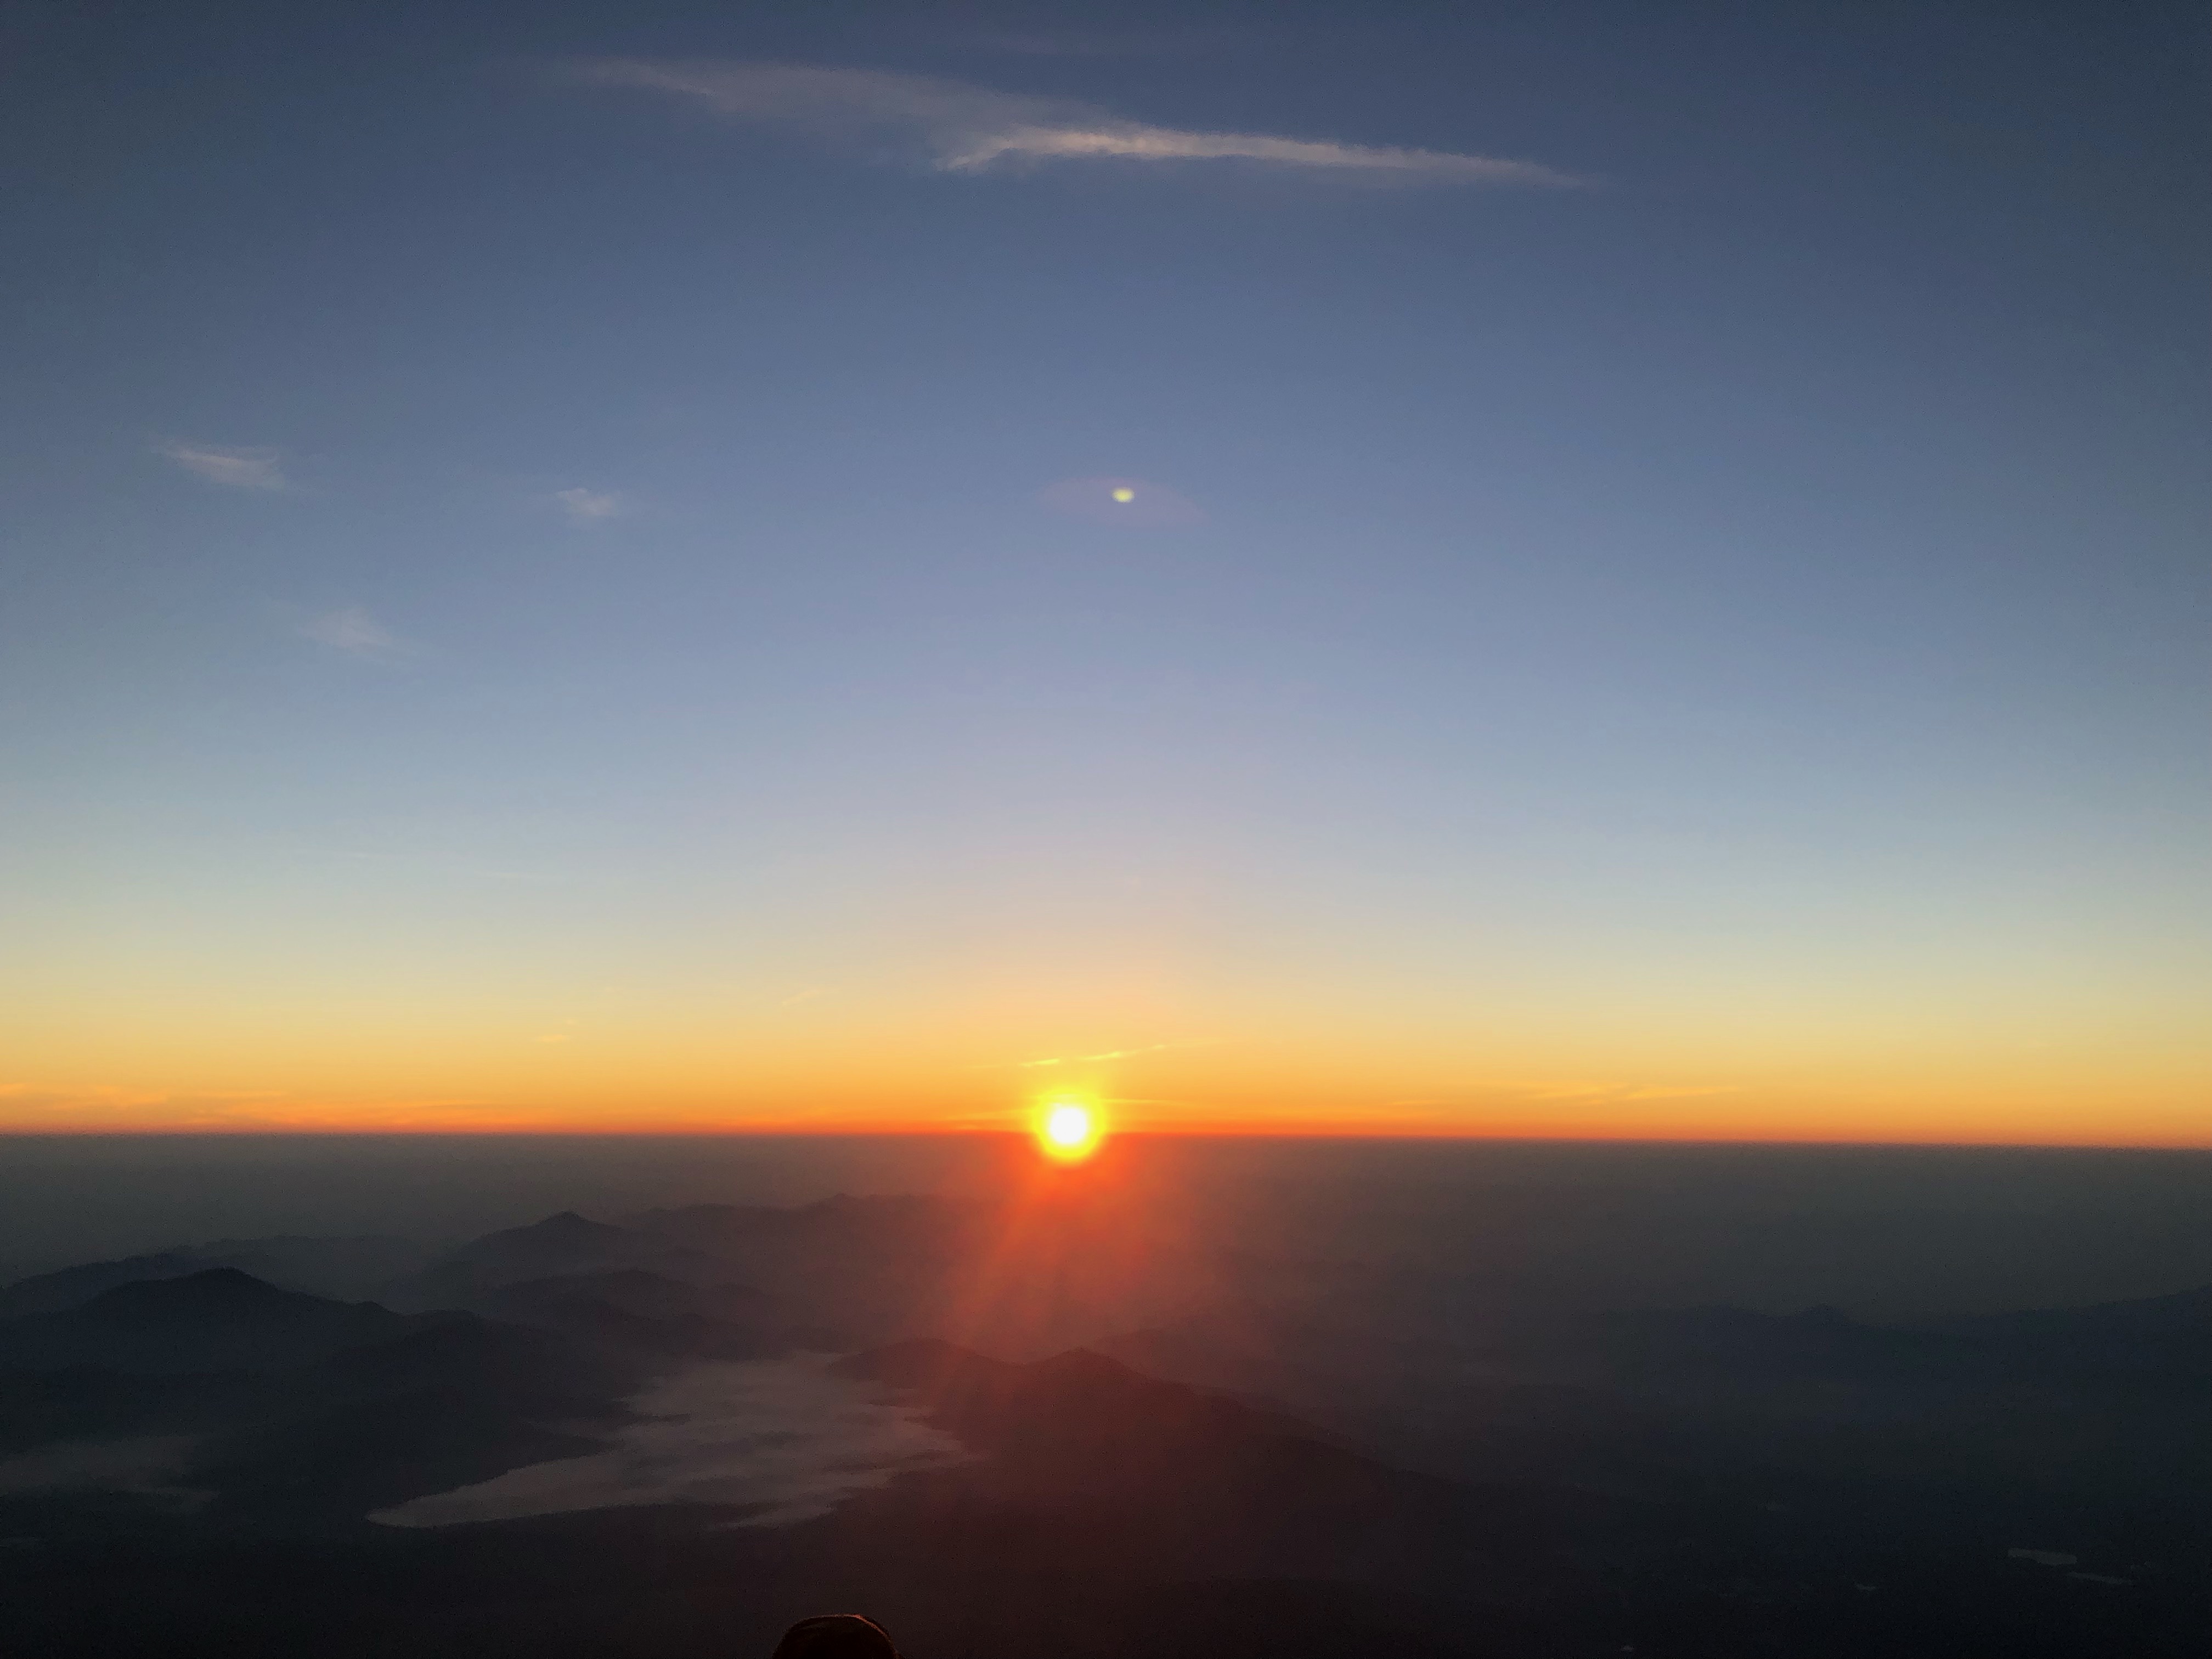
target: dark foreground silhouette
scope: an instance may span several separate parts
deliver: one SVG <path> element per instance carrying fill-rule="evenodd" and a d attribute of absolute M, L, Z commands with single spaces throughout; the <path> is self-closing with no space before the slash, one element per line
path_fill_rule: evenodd
<path fill-rule="evenodd" d="M 0 1291 L 0 1653 L 32 1659 L 711 1659 L 774 1650 L 794 1609 L 867 1606 L 919 1650 L 969 1659 L 2200 1659 L 2206 1647 L 2212 1291 L 1890 1328 L 1824 1310 L 1782 1316 L 1721 1308 L 1591 1310 L 1443 1275 L 1240 1259 L 1212 1298 L 1136 1327 L 1090 1310 L 1104 1337 L 1026 1364 L 911 1332 L 979 1281 L 965 1265 L 1002 1235 L 952 1201 L 901 1197 L 752 1212 L 714 1206 L 615 1226 L 565 1215 L 462 1245 L 368 1304 L 280 1287 L 199 1250 L 67 1270 Z M 394 1506 L 514 1479 L 589 1500 L 392 1517 Z M 787 1633 L 793 1659 L 895 1653 L 883 1630 L 838 1614 Z M 1031 1229 L 1021 1262 L 1095 1261 L 1095 1233 L 1042 1239 Z M 1045 1315 L 1091 1308 L 1073 1268 Z M 241 1260 L 286 1260 L 281 1240 L 223 1244 Z M 672 1376 L 698 1384 L 674 1404 L 643 1391 Z"/>
<path fill-rule="evenodd" d="M 826 1614 L 802 1620 L 786 1632 L 775 1650 L 774 1659 L 901 1659 L 887 1633 L 872 1620 L 860 1614 Z"/>

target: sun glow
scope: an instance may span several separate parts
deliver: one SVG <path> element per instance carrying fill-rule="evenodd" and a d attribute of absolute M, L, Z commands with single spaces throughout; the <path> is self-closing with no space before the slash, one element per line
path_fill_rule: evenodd
<path fill-rule="evenodd" d="M 1061 1099 L 1048 1103 L 1040 1112 L 1036 1132 L 1041 1150 L 1048 1157 L 1060 1162 L 1076 1162 L 1087 1158 L 1097 1150 L 1103 1133 L 1097 1109 L 1085 1102 Z"/>

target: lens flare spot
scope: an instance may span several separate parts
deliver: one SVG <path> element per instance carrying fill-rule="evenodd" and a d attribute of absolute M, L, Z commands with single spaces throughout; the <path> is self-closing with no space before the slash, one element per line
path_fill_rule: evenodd
<path fill-rule="evenodd" d="M 1103 1136 L 1097 1111 L 1086 1103 L 1060 1099 L 1046 1104 L 1040 1115 L 1036 1130 L 1039 1144 L 1045 1155 L 1060 1162 L 1075 1162 L 1087 1158 L 1097 1150 Z"/>
<path fill-rule="evenodd" d="M 1118 503 L 1126 504 L 1134 501 L 1135 494 L 1133 489 L 1124 486 L 1115 488 L 1110 492 L 1112 500 Z"/>

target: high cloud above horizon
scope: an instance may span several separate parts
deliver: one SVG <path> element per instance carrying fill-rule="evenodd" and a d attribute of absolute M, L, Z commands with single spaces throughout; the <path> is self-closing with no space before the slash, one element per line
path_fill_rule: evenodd
<path fill-rule="evenodd" d="M 288 486 L 281 470 L 277 452 L 270 449 L 232 448 L 171 440 L 155 443 L 155 452 L 207 481 L 232 487 L 281 491 Z"/>
<path fill-rule="evenodd" d="M 1537 163 L 1463 154 L 1244 133 L 1206 131 L 1150 125 L 1079 101 L 1008 93 L 958 82 L 871 70 L 722 60 L 608 60 L 578 64 L 580 77 L 594 84 L 635 88 L 698 102 L 728 118 L 798 129 L 829 141 L 906 141 L 940 172 L 974 173 L 1068 159 L 1174 161 L 1237 160 L 1276 166 L 1443 184 L 1571 187 L 1586 181 Z"/>
<path fill-rule="evenodd" d="M 620 498 L 611 493 L 594 492 L 581 486 L 553 491 L 551 499 L 573 524 L 586 525 L 618 516 L 622 509 Z"/>
<path fill-rule="evenodd" d="M 305 637 L 337 650 L 367 659 L 386 660 L 412 653 L 413 647 L 390 632 L 362 606 L 348 606 L 314 616 L 301 624 L 298 631 Z"/>

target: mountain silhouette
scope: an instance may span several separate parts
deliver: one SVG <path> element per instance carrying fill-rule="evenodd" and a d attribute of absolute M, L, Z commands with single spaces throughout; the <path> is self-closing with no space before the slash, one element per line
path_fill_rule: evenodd
<path fill-rule="evenodd" d="M 801 1345 L 830 1349 L 846 1346 L 832 1334 L 798 1322 L 782 1300 L 736 1283 L 698 1285 L 636 1267 L 593 1273 L 565 1274 L 505 1285 L 477 1297 L 477 1307 L 493 1316 L 564 1333 L 580 1340 L 649 1353 L 721 1359 L 751 1359 Z"/>
<path fill-rule="evenodd" d="M 33 1275 L 0 1289 L 0 1319 L 77 1307 L 106 1289 L 136 1281 L 180 1277 L 216 1267 L 234 1267 L 283 1288 L 349 1300 L 369 1296 L 396 1275 L 418 1267 L 428 1252 L 410 1241 L 380 1236 L 322 1237 L 284 1235 L 258 1238 L 226 1238 Z"/>
<path fill-rule="evenodd" d="M 782 1297 L 813 1322 L 869 1345 L 925 1335 L 949 1336 L 994 1352 L 1040 1357 L 1138 1326 L 1190 1303 L 1203 1287 L 1218 1287 L 1222 1264 L 1212 1249 L 1179 1235 L 1168 1240 L 1108 1188 L 1061 1194 L 1045 1202 L 1006 1203 L 925 1195 L 839 1195 L 790 1209 L 709 1204 L 653 1211 L 631 1218 L 629 1226 L 714 1260 L 724 1274 Z"/>
<path fill-rule="evenodd" d="M 1024 1365 L 994 1360 L 940 1340 L 920 1339 L 848 1357 L 832 1369 L 898 1389 L 934 1424 L 984 1455 L 976 1462 L 906 1477 L 878 1505 L 894 1510 L 902 1500 L 928 1509 L 1079 1507 L 1101 1552 L 1157 1570 L 1310 1574 L 1407 1583 L 1482 1541 L 1492 1562 L 1534 1550 L 1557 1529 L 1547 1506 L 1522 1492 L 1487 1490 L 1395 1468 L 1330 1441 L 1314 1427 L 1279 1413 L 1144 1375 L 1104 1355 L 1080 1349 Z"/>
<path fill-rule="evenodd" d="M 348 1348 L 394 1339 L 420 1328 L 425 1316 L 403 1316 L 372 1303 L 345 1304 L 276 1288 L 234 1268 L 211 1268 L 175 1278 L 130 1282 L 102 1292 L 79 1307 L 0 1322 L 0 1370 L 49 1370 L 76 1366 L 138 1373 L 260 1371 L 301 1366 Z"/>
<path fill-rule="evenodd" d="M 60 1311 L 80 1306 L 107 1289 L 139 1281 L 179 1278 L 222 1264 L 206 1261 L 194 1250 L 178 1249 L 73 1267 L 22 1279 L 0 1290 L 0 1320 Z"/>
<path fill-rule="evenodd" d="M 487 1299 L 505 1287 L 535 1280 L 635 1268 L 651 1270 L 668 1279 L 709 1283 L 727 1277 L 710 1256 L 644 1231 L 589 1219 L 574 1212 L 562 1212 L 532 1225 L 492 1232 L 448 1251 L 419 1271 L 392 1281 L 386 1293 L 400 1305 L 413 1308 L 484 1308 Z"/>
<path fill-rule="evenodd" d="M 356 1526 L 365 1509 L 495 1474 L 517 1465 L 593 1449 L 591 1426 L 621 1420 L 619 1401 L 645 1373 L 604 1347 L 453 1311 L 404 1316 L 373 1304 L 347 1304 L 276 1288 L 233 1268 L 118 1285 L 80 1307 L 0 1323 L 0 1377 L 1 1448 L 162 1435 L 191 1437 L 191 1449 L 178 1480 L 232 1518 Z"/>
<path fill-rule="evenodd" d="M 738 1324 L 761 1324 L 787 1317 L 790 1311 L 779 1298 L 744 1285 L 730 1282 L 706 1285 L 695 1284 L 640 1268 L 563 1274 L 503 1285 L 491 1298 L 494 1310 L 520 1315 L 545 1304 L 580 1297 L 647 1319 L 676 1319 L 689 1316 Z"/>
<path fill-rule="evenodd" d="M 956 1323 L 978 1289 L 1073 1286 L 1062 1307 L 1097 1322 L 1121 1270 L 1104 1219 L 937 1200 L 842 1199 L 782 1211 L 707 1205 L 605 1224 L 570 1212 L 461 1245 L 434 1265 L 481 1310 L 416 1313 L 305 1294 L 167 1253 L 42 1278 L 32 1297 L 71 1295 L 116 1271 L 148 1273 L 0 1323 L 0 1615 L 11 1654 L 57 1631 L 106 1659 L 167 1659 L 185 1652 L 704 1657 L 790 1608 L 860 1604 L 884 1612 L 915 1650 L 1007 1659 L 1040 1650 L 1234 1659 L 1367 1653 L 1545 1659 L 1620 1651 L 2135 1659 L 2199 1651 L 2201 1507 L 2175 1450 L 2199 1443 L 2209 1292 L 1890 1328 L 1821 1307 L 1789 1315 L 1712 1307 L 1606 1313 L 1469 1296 L 1445 1279 L 1267 1267 L 1242 1303 L 1225 1291 L 1171 1323 L 1125 1326 L 1112 1356 L 1080 1344 L 1036 1359 L 992 1358 Z M 583 1462 L 629 1507 L 544 1509 L 406 1529 L 371 1524 L 369 1513 L 497 1481 L 564 1483 Z M 658 1473 L 706 1456 L 836 1480 L 837 1499 L 808 1518 L 774 1522 L 743 1488 L 701 1498 Z M 831 1362 L 789 1352 L 832 1315 L 895 1336 Z M 923 1418 L 951 1455 L 869 1462 Z M 2078 1556 L 2085 1579 L 2007 1553 L 2021 1545 Z M 2013 1479 L 2028 1443 L 2051 1488 Z"/>
<path fill-rule="evenodd" d="M 208 1441 L 192 1474 L 195 1481 L 216 1493 L 221 1513 L 350 1528 L 370 1509 L 486 1479 L 517 1466 L 592 1451 L 600 1443 L 593 1433 L 623 1419 L 620 1399 L 638 1385 L 641 1373 L 599 1350 L 581 1346 L 552 1333 L 458 1315 L 430 1316 L 397 1339 L 344 1349 L 290 1376 L 280 1405 Z"/>
<path fill-rule="evenodd" d="M 1938 1328 L 2001 1355 L 2014 1365 L 2028 1365 L 2046 1372 L 2120 1378 L 2188 1388 L 2212 1385 L 2212 1285 L 2170 1295 L 2065 1309 L 2035 1310 L 1947 1321 Z"/>

